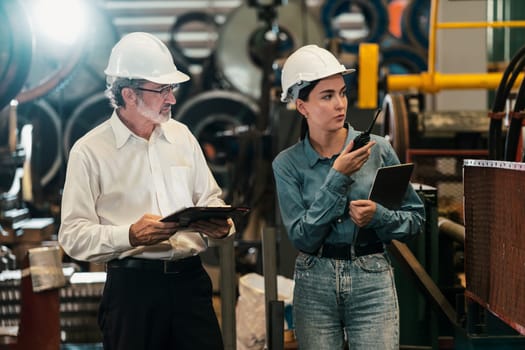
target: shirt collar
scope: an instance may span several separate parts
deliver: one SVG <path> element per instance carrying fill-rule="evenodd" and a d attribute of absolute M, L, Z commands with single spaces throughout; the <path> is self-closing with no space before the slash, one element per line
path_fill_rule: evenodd
<path fill-rule="evenodd" d="M 110 124 L 114 134 L 117 148 L 121 148 L 132 134 L 132 133 L 125 125 L 120 119 L 117 114 L 116 110 L 114 110 L 110 119 Z"/>
<path fill-rule="evenodd" d="M 309 166 L 312 167 L 319 161 L 323 159 L 315 150 L 311 144 L 309 140 L 309 133 L 307 132 L 303 141 L 303 144 L 304 150 Z M 353 133 L 350 131 L 354 129 L 348 124 L 350 123 L 345 123 L 344 126 L 348 131 L 344 146 L 346 146 L 353 138 Z M 333 156 L 335 156 L 339 154 L 339 153 L 335 155 Z"/>
<path fill-rule="evenodd" d="M 114 110 L 110 119 L 110 124 L 114 132 L 116 144 L 116 148 L 121 148 L 125 144 L 129 138 L 135 134 L 127 128 L 125 124 L 121 121 L 117 114 L 116 110 Z M 168 142 L 173 143 L 175 141 L 172 135 L 166 132 L 168 122 L 160 124 L 160 127 L 156 127 L 153 133 L 157 138 L 163 136 Z"/>
<path fill-rule="evenodd" d="M 176 141 L 175 137 L 175 133 L 171 133 L 167 132 L 169 128 L 169 125 L 171 125 L 170 121 L 167 121 L 167 122 L 160 124 L 161 125 L 155 129 L 158 130 L 159 134 L 159 136 L 163 136 L 169 143 L 174 144 Z"/>

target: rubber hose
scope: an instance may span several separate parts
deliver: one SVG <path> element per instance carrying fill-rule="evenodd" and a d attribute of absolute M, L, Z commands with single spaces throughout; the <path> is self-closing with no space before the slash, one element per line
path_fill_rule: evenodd
<path fill-rule="evenodd" d="M 492 112 L 496 113 L 504 111 L 505 104 L 511 89 L 518 75 L 516 72 L 521 72 L 522 68 L 525 63 L 522 59 L 525 53 L 525 45 L 513 57 L 505 70 L 499 85 L 496 91 L 496 95 L 493 104 Z M 489 142 L 488 147 L 489 155 L 489 159 L 498 160 L 502 158 L 502 153 L 500 141 L 501 137 L 502 118 L 492 118 L 490 122 L 489 133 Z M 516 65 L 518 65 L 518 69 L 515 69 Z"/>
<path fill-rule="evenodd" d="M 514 114 L 517 115 L 512 117 L 507 133 L 505 147 L 504 160 L 509 161 L 515 161 L 519 143 L 519 139 L 521 134 L 522 124 L 522 119 L 524 119 L 520 117 L 520 112 L 524 109 L 525 105 L 525 79 L 521 83 L 516 99 L 514 107 Z"/>

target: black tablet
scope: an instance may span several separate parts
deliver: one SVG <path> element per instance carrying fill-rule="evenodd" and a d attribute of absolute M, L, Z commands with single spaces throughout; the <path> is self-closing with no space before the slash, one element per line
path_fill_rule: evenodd
<path fill-rule="evenodd" d="M 369 199 L 378 203 L 389 209 L 394 210 L 399 209 L 401 205 L 409 183 L 413 171 L 414 165 L 413 163 L 404 163 L 404 164 L 382 167 L 378 169 L 376 175 L 369 197 Z"/>
<path fill-rule="evenodd" d="M 200 220 L 207 220 L 213 218 L 219 218 L 224 219 L 229 218 L 233 218 L 247 214 L 250 210 L 250 208 L 244 207 L 189 207 L 173 213 L 161 219 L 162 222 L 178 222 L 182 226 L 188 226 L 192 222 Z"/>

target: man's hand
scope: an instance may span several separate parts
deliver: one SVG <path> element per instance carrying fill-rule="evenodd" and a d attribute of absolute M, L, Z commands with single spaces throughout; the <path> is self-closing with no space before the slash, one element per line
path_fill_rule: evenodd
<path fill-rule="evenodd" d="M 375 202 L 370 200 L 355 200 L 350 202 L 349 207 L 349 213 L 352 220 L 358 227 L 363 227 L 370 223 L 375 213 L 377 206 Z"/>
<path fill-rule="evenodd" d="M 129 238 L 131 246 L 148 245 L 153 245 L 168 239 L 171 235 L 177 231 L 179 227 L 178 223 L 174 222 L 160 222 L 161 216 L 150 214 L 145 214 L 136 222 L 130 226 L 129 233 Z"/>
<path fill-rule="evenodd" d="M 349 176 L 358 171 L 366 162 L 370 156 L 371 148 L 375 145 L 375 141 L 371 141 L 364 146 L 354 151 L 351 151 L 354 143 L 352 140 L 343 150 L 340 154 L 336 159 L 332 167 L 339 172 L 348 176 Z"/>
<path fill-rule="evenodd" d="M 232 219 L 220 219 L 212 218 L 208 220 L 201 220 L 193 222 L 188 227 L 192 229 L 202 233 L 212 238 L 220 239 L 226 237 L 230 231 L 233 224 Z"/>

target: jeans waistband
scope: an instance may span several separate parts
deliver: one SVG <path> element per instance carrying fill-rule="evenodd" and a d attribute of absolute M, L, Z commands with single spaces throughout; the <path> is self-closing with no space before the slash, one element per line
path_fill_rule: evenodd
<path fill-rule="evenodd" d="M 167 274 L 176 274 L 198 269 L 203 266 L 199 255 L 177 260 L 156 260 L 132 258 L 127 258 L 119 260 L 112 260 L 107 263 L 107 269 L 117 269 L 122 268 L 161 272 Z"/>
<path fill-rule="evenodd" d="M 373 254 L 384 253 L 384 246 L 382 242 L 377 242 L 364 245 L 341 244 L 324 244 L 320 249 L 317 255 L 321 257 L 329 258 L 339 260 L 352 260 L 353 257 L 358 257 Z"/>

